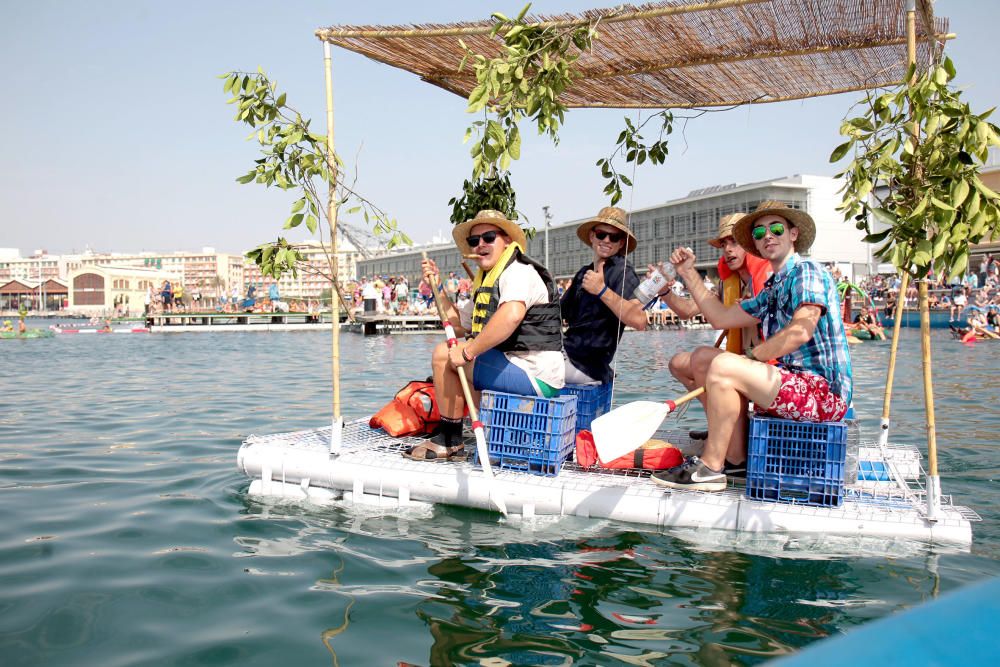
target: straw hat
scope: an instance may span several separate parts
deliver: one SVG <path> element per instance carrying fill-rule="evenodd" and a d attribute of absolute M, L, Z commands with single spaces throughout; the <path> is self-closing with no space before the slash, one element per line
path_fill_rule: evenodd
<path fill-rule="evenodd" d="M 509 220 L 501 212 L 486 209 L 478 212 L 473 219 L 457 224 L 453 229 L 453 238 L 462 255 L 472 254 L 472 250 L 466 241 L 473 227 L 480 224 L 489 224 L 497 227 L 510 237 L 512 242 L 518 243 L 525 253 L 527 249 L 527 241 L 524 232 L 518 224 Z"/>
<path fill-rule="evenodd" d="M 719 229 L 717 237 L 708 240 L 708 244 L 716 248 L 722 248 L 722 240 L 728 237 L 733 237 L 733 230 L 737 222 L 746 215 L 745 213 L 737 212 L 722 217 L 719 222 Z"/>
<path fill-rule="evenodd" d="M 598 224 L 603 224 L 614 227 L 626 234 L 625 254 L 631 253 L 637 246 L 637 240 L 626 225 L 627 215 L 623 209 L 615 207 L 606 207 L 601 209 L 595 217 L 582 223 L 577 229 L 577 235 L 584 244 L 590 247 L 591 243 L 589 237 L 590 230 Z"/>
<path fill-rule="evenodd" d="M 733 236 L 741 246 L 754 256 L 760 257 L 752 237 L 752 229 L 756 220 L 767 215 L 776 215 L 784 218 L 799 230 L 797 239 L 794 244 L 795 252 L 802 253 L 808 251 L 815 239 L 815 223 L 809 214 L 804 211 L 791 208 L 781 202 L 770 200 L 761 203 L 754 212 L 746 215 L 739 220 L 733 230 Z"/>

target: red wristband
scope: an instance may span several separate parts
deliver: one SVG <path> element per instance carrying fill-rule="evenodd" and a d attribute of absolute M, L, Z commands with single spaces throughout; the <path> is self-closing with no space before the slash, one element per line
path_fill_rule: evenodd
<path fill-rule="evenodd" d="M 461 351 L 462 356 L 465 361 L 471 363 L 475 359 L 475 355 L 471 355 L 467 352 L 467 348 L 463 347 Z"/>

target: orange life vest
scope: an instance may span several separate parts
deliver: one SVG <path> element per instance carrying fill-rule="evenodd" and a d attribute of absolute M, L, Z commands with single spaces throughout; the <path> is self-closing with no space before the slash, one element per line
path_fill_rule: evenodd
<path fill-rule="evenodd" d="M 369 425 L 373 428 L 381 428 L 392 437 L 400 437 L 409 435 L 428 434 L 432 432 L 440 420 L 440 415 L 436 401 L 433 383 L 428 381 L 411 381 L 395 395 L 393 399 L 370 419 Z"/>
<path fill-rule="evenodd" d="M 723 304 L 732 305 L 738 302 L 742 295 L 743 287 L 739 274 L 730 270 L 723 257 L 720 257 L 717 268 L 723 285 Z M 771 262 L 748 253 L 745 257 L 745 266 L 751 275 L 751 286 L 752 292 L 755 296 L 762 290 L 767 279 L 772 273 Z M 743 330 L 737 328 L 728 330 L 727 335 L 726 350 L 733 353 L 744 354 Z"/>

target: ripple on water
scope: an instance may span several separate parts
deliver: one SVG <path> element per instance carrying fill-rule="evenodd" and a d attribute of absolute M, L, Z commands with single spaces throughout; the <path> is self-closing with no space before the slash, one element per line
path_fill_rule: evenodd
<path fill-rule="evenodd" d="M 661 532 L 576 518 L 498 521 L 495 514 L 455 508 L 397 512 L 257 501 L 246 496 L 247 481 L 235 470 L 236 449 L 247 434 L 294 430 L 330 421 L 330 334 L 227 334 L 56 338 L 0 350 L 5 368 L 33 368 L 0 410 L 0 501 L 6 511 L 0 550 L 0 642 L 6 664 L 344 664 L 666 664 L 755 664 L 1000 572 L 998 408 L 986 398 L 1000 391 L 993 347 L 964 348 L 937 334 L 934 341 L 937 429 L 944 489 L 980 511 L 988 521 L 977 525 L 972 553 L 932 553 L 911 543 L 749 536 L 703 531 Z M 349 418 L 372 413 L 408 380 L 427 376 L 427 355 L 438 335 L 379 338 L 342 335 L 343 409 Z M 673 352 L 715 341 L 711 331 L 626 333 L 617 367 L 616 403 L 681 393 L 666 371 Z M 924 422 L 918 339 L 905 331 L 893 401 L 892 438 L 919 444 Z M 856 402 L 864 437 L 875 437 L 888 345 L 855 346 Z M 692 429 L 703 424 L 701 406 L 695 405 L 673 425 Z"/>

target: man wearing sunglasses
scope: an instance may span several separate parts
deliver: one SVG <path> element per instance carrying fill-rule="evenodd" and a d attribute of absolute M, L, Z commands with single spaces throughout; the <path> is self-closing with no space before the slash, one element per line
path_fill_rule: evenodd
<path fill-rule="evenodd" d="M 627 263 L 626 256 L 637 248 L 637 240 L 628 230 L 626 212 L 620 208 L 605 207 L 593 218 L 582 223 L 577 229 L 577 237 L 593 250 L 593 261 L 580 269 L 560 300 L 563 321 L 568 325 L 564 335 L 564 350 L 566 358 L 566 382 L 570 384 L 594 384 L 611 382 L 612 376 L 611 363 L 626 325 L 638 330 L 646 329 L 647 319 L 639 300 L 621 296 L 633 294 L 640 282 L 631 264 Z"/>
<path fill-rule="evenodd" d="M 436 397 L 441 417 L 439 431 L 434 437 L 408 450 L 403 455 L 421 461 L 443 461 L 463 453 L 462 426 L 465 404 L 457 368 L 472 368 L 473 400 L 477 401 L 482 390 L 548 397 L 556 396 L 564 384 L 565 369 L 563 360 L 560 310 L 553 280 L 544 267 L 523 254 L 528 242 L 520 226 L 497 211 L 483 210 L 472 219 L 454 226 L 453 236 L 462 256 L 475 260 L 480 267 L 472 287 L 472 297 L 461 310 L 442 293 L 446 316 L 460 337 L 471 336 L 449 349 L 444 342 L 436 346 L 431 359 Z M 425 278 L 429 281 L 440 272 L 433 260 L 425 260 L 422 265 Z"/>
<path fill-rule="evenodd" d="M 744 217 L 745 213 L 734 213 L 721 217 L 717 236 L 708 240 L 708 244 L 722 251 L 717 267 L 722 285 L 718 293 L 723 295 L 723 302 L 728 305 L 735 304 L 741 299 L 753 297 L 763 289 L 766 281 L 772 273 L 770 262 L 747 252 L 734 238 L 733 231 L 737 223 Z M 669 371 L 689 391 L 701 386 L 712 357 L 700 352 L 698 347 L 695 351 L 677 353 L 669 361 Z M 745 477 L 747 418 L 747 402 L 745 398 L 741 402 L 740 416 L 733 431 L 726 455 L 725 470 L 728 475 Z M 757 325 L 751 327 L 728 329 L 725 350 L 739 354 L 748 346 L 755 345 L 760 339 Z M 682 319 L 690 319 L 701 312 L 697 303 L 692 299 L 679 296 L 670 288 L 660 295 L 664 302 Z M 696 368 L 691 364 L 696 358 L 701 365 Z M 706 406 L 706 400 L 703 394 L 699 399 Z"/>
<path fill-rule="evenodd" d="M 783 418 L 812 422 L 841 420 L 852 398 L 852 372 L 848 345 L 839 309 L 835 282 L 829 272 L 816 262 L 801 258 L 799 253 L 807 251 L 815 238 L 815 224 L 808 214 L 774 201 L 764 203 L 737 223 L 733 231 L 734 238 L 751 254 L 769 261 L 774 272 L 758 295 L 737 305 L 726 306 L 704 288 L 694 266 L 695 256 L 689 249 L 677 248 L 670 258 L 706 318 L 715 328 L 726 329 L 761 324 L 765 341 L 741 355 L 712 348 L 696 349 L 691 366 L 707 368 L 703 378 L 696 374 L 696 381 L 706 386 L 708 435 L 701 457 L 690 457 L 680 466 L 653 475 L 654 481 L 668 487 L 713 491 L 725 490 L 727 479 L 722 470 L 732 434 L 739 418 L 741 401 L 745 398 L 754 402 L 757 411 Z M 776 359 L 777 365 L 765 363 Z"/>

